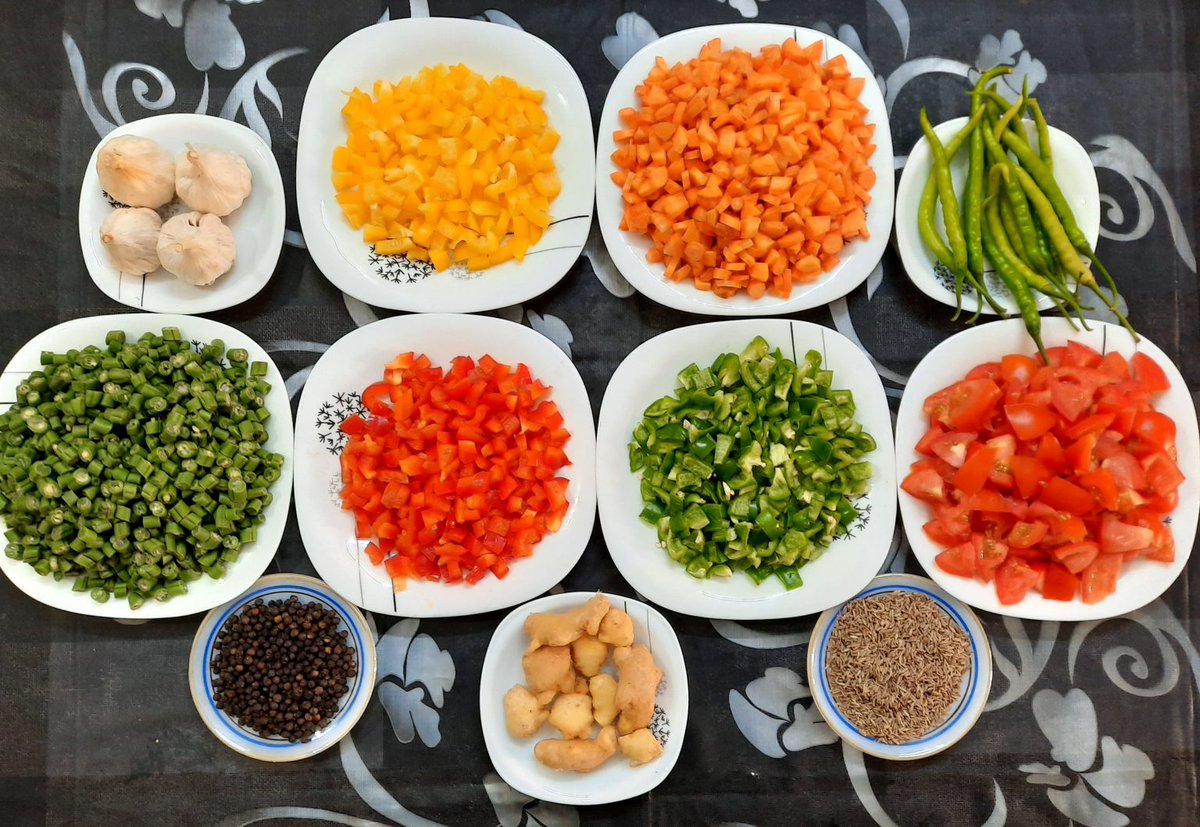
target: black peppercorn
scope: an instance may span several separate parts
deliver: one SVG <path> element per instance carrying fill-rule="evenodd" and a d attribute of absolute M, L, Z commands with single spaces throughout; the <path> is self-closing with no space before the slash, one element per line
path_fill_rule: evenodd
<path fill-rule="evenodd" d="M 357 672 L 356 650 L 347 643 L 347 632 L 330 632 L 339 624 L 338 614 L 317 603 L 301 603 L 294 595 L 286 600 L 256 600 L 227 620 L 217 635 L 211 665 L 215 704 L 239 724 L 252 729 L 264 737 L 282 737 L 293 742 L 305 742 L 331 721 Z M 319 636 L 305 630 L 322 629 Z"/>

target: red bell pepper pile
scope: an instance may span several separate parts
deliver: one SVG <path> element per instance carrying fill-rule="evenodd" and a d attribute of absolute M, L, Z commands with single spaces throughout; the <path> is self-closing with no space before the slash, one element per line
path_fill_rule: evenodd
<path fill-rule="evenodd" d="M 371 541 L 365 550 L 372 563 L 384 565 L 397 590 L 403 590 L 408 579 L 476 583 L 490 572 L 503 579 L 514 559 L 531 556 L 538 541 L 559 528 L 568 508 L 568 481 L 556 473 L 570 463 L 564 449 L 570 434 L 555 403 L 547 399 L 551 389 L 533 378 L 524 363 L 512 368 L 485 355 L 477 361 L 465 356 L 453 358 L 449 371 L 433 366 L 427 356 L 410 353 L 400 355 L 385 367 L 384 380 L 367 387 L 361 396 L 368 415 L 350 416 L 340 427 L 350 437 L 341 455 L 342 505 L 355 515 L 357 537 Z"/>

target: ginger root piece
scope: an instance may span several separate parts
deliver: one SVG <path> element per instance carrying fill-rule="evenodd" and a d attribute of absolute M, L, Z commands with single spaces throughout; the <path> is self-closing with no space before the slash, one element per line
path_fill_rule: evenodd
<path fill-rule="evenodd" d="M 616 697 L 617 706 L 620 712 L 618 728 L 623 735 L 648 726 L 653 716 L 655 692 L 663 673 L 657 667 L 649 650 L 643 644 L 635 644 L 630 647 L 618 647 L 613 650 L 613 659 L 619 671 L 619 678 Z"/>
<path fill-rule="evenodd" d="M 597 634 L 601 621 L 609 609 L 609 601 L 603 594 L 597 594 L 591 598 L 582 606 L 568 612 L 560 613 L 532 613 L 525 619 L 524 630 L 531 640 L 526 652 L 532 652 L 543 646 L 565 646 L 585 634 L 593 636 Z"/>
<path fill-rule="evenodd" d="M 616 720 L 619 711 L 616 703 L 617 681 L 610 675 L 602 673 L 590 678 L 589 683 L 589 688 L 592 700 L 592 709 L 595 722 L 601 726 L 607 726 Z"/>
<path fill-rule="evenodd" d="M 534 752 L 536 759 L 550 769 L 583 773 L 596 769 L 615 753 L 617 748 L 617 732 L 611 725 L 603 728 L 594 740 L 543 740 L 535 745 Z"/>
<path fill-rule="evenodd" d="M 510 735 L 515 738 L 526 738 L 534 735 L 549 716 L 549 713 L 534 695 L 525 686 L 515 685 L 504 695 L 504 706 L 506 727 Z"/>
<path fill-rule="evenodd" d="M 570 643 L 575 669 L 582 675 L 589 678 L 597 674 L 608 657 L 608 645 L 592 635 L 583 635 Z M 609 614 L 614 610 L 610 609 Z"/>
<path fill-rule="evenodd" d="M 566 739 L 587 739 L 592 733 L 593 714 L 591 698 L 586 693 L 568 693 L 557 696 L 549 713 L 548 722 Z"/>
<path fill-rule="evenodd" d="M 598 639 L 603 643 L 615 646 L 631 646 L 634 641 L 634 629 L 632 619 L 627 613 L 620 609 L 612 606 L 601 621 L 598 633 Z"/>
<path fill-rule="evenodd" d="M 635 767 L 653 761 L 662 755 L 663 749 L 661 745 L 648 728 L 643 728 L 619 737 L 618 742 L 620 749 L 625 756 L 630 759 L 631 766 Z"/>
<path fill-rule="evenodd" d="M 526 678 L 526 683 L 530 692 L 537 695 L 548 690 L 565 693 L 573 692 L 575 685 L 575 673 L 572 665 L 569 648 L 565 646 L 549 646 L 527 654 L 522 658 L 522 664 Z"/>

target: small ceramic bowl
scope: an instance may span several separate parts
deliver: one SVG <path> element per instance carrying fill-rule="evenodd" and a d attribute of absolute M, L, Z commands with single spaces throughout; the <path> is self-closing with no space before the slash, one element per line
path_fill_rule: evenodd
<path fill-rule="evenodd" d="M 234 600 L 209 612 L 202 621 L 194 639 L 189 660 L 189 682 L 193 701 L 205 725 L 225 745 L 242 754 L 261 761 L 288 762 L 311 757 L 333 746 L 351 730 L 365 710 L 374 688 L 376 669 L 376 651 L 371 631 L 362 613 L 315 578 L 294 574 L 274 574 L 259 579 L 250 590 Z M 348 641 L 356 653 L 357 672 L 340 702 L 338 711 L 330 723 L 306 742 L 294 743 L 280 737 L 263 737 L 247 726 L 238 724 L 224 711 L 215 707 L 211 665 L 218 632 L 229 618 L 254 600 L 283 601 L 293 596 L 305 603 L 319 603 L 341 616 L 337 631 L 348 631 Z"/>
<path fill-rule="evenodd" d="M 534 746 L 539 740 L 562 737 L 547 723 L 537 734 L 524 740 L 511 737 L 506 728 L 503 698 L 512 686 L 526 683 L 521 660 L 529 642 L 522 626 L 532 612 L 564 612 L 578 607 L 592 597 L 594 593 L 576 592 L 543 597 L 516 608 L 500 622 L 489 644 L 480 675 L 480 719 L 489 757 L 498 774 L 515 790 L 536 799 L 577 806 L 602 804 L 625 800 L 648 792 L 663 782 L 676 763 L 682 750 L 688 715 L 689 693 L 685 664 L 677 636 L 665 617 L 653 607 L 634 599 L 608 594 L 611 605 L 629 613 L 634 623 L 635 642 L 648 646 L 663 677 L 657 688 L 654 717 L 649 727 L 664 748 L 660 758 L 635 768 L 619 751 L 591 773 L 577 773 L 547 769 L 534 756 Z M 602 670 L 617 676 L 610 659 Z"/>
<path fill-rule="evenodd" d="M 993 669 L 989 642 L 983 626 L 970 608 L 950 596 L 933 582 L 925 578 L 906 574 L 886 574 L 875 578 L 863 591 L 846 603 L 823 612 L 818 619 L 811 636 L 808 653 L 809 685 L 817 708 L 832 730 L 848 744 L 865 753 L 888 760 L 913 760 L 928 757 L 946 750 L 965 736 L 980 717 L 989 695 Z M 942 723 L 917 740 L 897 745 L 885 743 L 864 735 L 841 713 L 833 699 L 826 679 L 825 660 L 831 632 L 846 606 L 858 599 L 893 592 L 912 592 L 929 598 L 966 633 L 971 649 L 970 667 L 963 679 L 958 699 L 951 707 Z"/>
<path fill-rule="evenodd" d="M 103 137 L 93 152 L 84 173 L 79 206 L 79 235 L 85 263 L 94 284 L 112 300 L 141 310 L 166 313 L 197 314 L 221 310 L 249 300 L 263 289 L 273 274 L 281 251 L 286 215 L 284 189 L 279 167 L 270 147 L 251 128 L 214 116 L 184 113 L 172 113 L 145 118 L 120 126 Z M 155 140 L 176 158 L 190 144 L 234 151 L 244 159 L 252 174 L 252 192 L 238 209 L 221 219 L 235 235 L 236 257 L 232 268 L 209 286 L 196 286 L 179 279 L 161 268 L 144 276 L 126 273 L 113 266 L 100 240 L 99 227 L 115 206 L 100 186 L 96 170 L 96 157 L 106 142 L 123 135 L 133 135 Z M 191 210 L 177 198 L 158 210 L 163 219 Z"/>

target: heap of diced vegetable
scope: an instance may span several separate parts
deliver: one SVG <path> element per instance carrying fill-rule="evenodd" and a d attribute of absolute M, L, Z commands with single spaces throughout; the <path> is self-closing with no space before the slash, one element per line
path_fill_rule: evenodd
<path fill-rule="evenodd" d="M 740 569 L 758 583 L 774 574 L 790 589 L 802 585 L 798 569 L 818 556 L 860 515 L 854 501 L 868 492 L 872 467 L 864 458 L 876 445 L 856 419 L 852 392 L 833 388 L 833 372 L 821 367 L 821 354 L 810 350 L 798 365 L 758 336 L 740 354 L 724 353 L 705 369 L 691 364 L 678 375 L 679 389 L 651 404 L 634 430 L 630 451 L 631 470 L 641 473 L 642 519 L 655 525 L 660 543 L 669 555 L 695 577 L 729 576 Z"/>
<path fill-rule="evenodd" d="M 404 255 L 413 260 L 430 261 L 438 271 L 460 262 L 475 271 L 513 259 L 520 262 L 550 224 L 550 205 L 561 189 L 552 154 L 559 140 L 541 105 L 545 93 L 524 87 L 504 75 L 487 80 L 461 64 L 423 68 L 415 77 L 405 77 L 398 82 L 376 81 L 372 94 L 354 88 L 342 110 L 348 133 L 347 143 L 335 149 L 332 160 L 334 188 L 346 219 L 380 255 Z"/>

